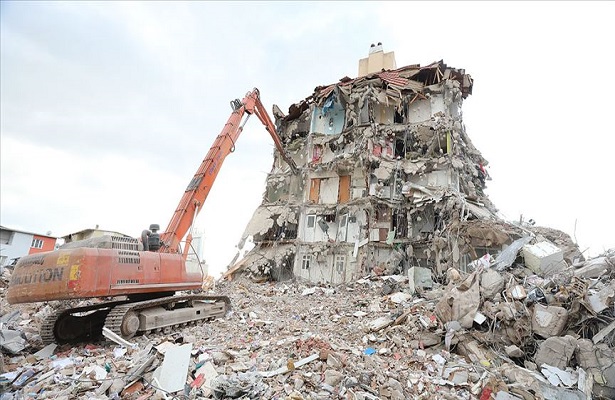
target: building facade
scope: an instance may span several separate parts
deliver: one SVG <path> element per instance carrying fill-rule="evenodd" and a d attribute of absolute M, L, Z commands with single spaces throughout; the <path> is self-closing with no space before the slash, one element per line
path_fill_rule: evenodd
<path fill-rule="evenodd" d="M 275 279 L 299 278 L 314 282 L 335 284 L 352 281 L 371 273 L 384 274 L 402 273 L 412 266 L 428 267 L 439 277 L 450 267 L 458 268 L 487 253 L 495 254 L 522 232 L 516 227 L 499 221 L 494 207 L 484 192 L 486 181 L 490 179 L 486 169 L 487 163 L 468 137 L 462 118 L 462 103 L 472 92 L 473 80 L 464 70 L 451 67 L 440 61 L 425 66 L 413 65 L 396 68 L 394 53 L 384 53 L 380 44 L 371 49 L 368 57 L 359 61 L 359 78 L 344 77 L 334 84 L 317 87 L 312 95 L 290 107 L 287 115 L 274 105 L 276 124 L 285 146 L 301 170 L 294 175 L 276 150 L 272 169 L 267 178 L 263 201 L 246 228 L 242 242 L 251 237 L 255 247 L 228 272 L 241 271 L 256 276 L 269 276 Z"/>
<path fill-rule="evenodd" d="M 38 234 L 9 228 L 0 225 L 0 267 L 10 265 L 14 260 L 29 254 L 34 254 L 42 252 L 54 250 L 56 246 L 57 238 L 49 235 Z"/>

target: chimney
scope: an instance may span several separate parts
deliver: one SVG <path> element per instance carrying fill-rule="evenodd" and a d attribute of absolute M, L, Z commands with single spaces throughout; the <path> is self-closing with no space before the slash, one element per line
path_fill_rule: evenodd
<path fill-rule="evenodd" d="M 359 60 L 359 71 L 358 76 L 362 76 L 370 74 L 370 73 L 379 72 L 383 70 L 388 70 L 397 69 L 394 52 L 384 53 L 382 43 L 379 41 L 377 45 L 371 44 L 368 57 Z"/>

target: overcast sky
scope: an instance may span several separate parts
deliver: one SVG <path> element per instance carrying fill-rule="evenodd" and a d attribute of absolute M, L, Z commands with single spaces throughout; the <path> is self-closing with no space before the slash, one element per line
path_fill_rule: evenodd
<path fill-rule="evenodd" d="M 505 218 L 517 221 L 520 216 L 569 233 L 589 256 L 615 247 L 614 115 L 615 80 L 612 75 L 615 3 L 611 2 L 286 2 L 19 2 L 1 1 L 1 11 L 1 159 L 0 224 L 11 228 L 60 236 L 95 226 L 136 236 L 154 222 L 165 228 L 186 187 L 231 113 L 229 102 L 257 86 L 268 111 L 275 102 L 282 110 L 310 95 L 315 87 L 358 75 L 358 60 L 367 56 L 370 44 L 382 41 L 385 51 L 394 51 L 398 67 L 442 60 L 450 66 L 465 69 L 474 79 L 474 92 L 463 104 L 463 117 L 468 135 L 489 162 L 488 194 Z M 262 199 L 266 176 L 272 164 L 273 143 L 257 118 L 250 120 L 237 144 L 237 151 L 228 157 L 196 223 L 205 233 L 205 257 L 213 272 L 223 271 L 234 255 L 245 226 Z"/>

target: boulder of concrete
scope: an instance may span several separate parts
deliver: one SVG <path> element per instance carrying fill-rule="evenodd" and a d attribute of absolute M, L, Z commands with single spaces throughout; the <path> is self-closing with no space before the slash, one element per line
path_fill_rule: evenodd
<path fill-rule="evenodd" d="M 509 357 L 520 358 L 525 356 L 525 353 L 517 346 L 515 345 L 505 346 L 505 351 L 506 353 Z"/>
<path fill-rule="evenodd" d="M 537 302 L 534 306 L 532 317 L 532 329 L 534 333 L 544 338 L 548 338 L 554 336 L 558 336 L 562 331 L 567 321 L 568 312 L 565 308 L 557 306 L 545 306 Z"/>
<path fill-rule="evenodd" d="M 534 359 L 536 365 L 540 367 L 544 364 L 565 370 L 575 352 L 577 341 L 573 336 L 568 335 L 563 337 L 551 337 L 542 342 L 539 347 Z"/>
<path fill-rule="evenodd" d="M 523 257 L 525 261 L 525 266 L 541 276 L 550 276 L 563 270 L 568 266 L 564 260 L 564 255 L 563 251 L 553 244 L 547 241 L 543 241 L 532 245 L 525 245 L 522 250 Z"/>
<path fill-rule="evenodd" d="M 0 332 L 0 348 L 5 350 L 11 354 L 18 354 L 25 349 L 27 344 L 25 339 L 23 333 L 14 330 L 6 329 L 2 329 Z"/>
<path fill-rule="evenodd" d="M 596 352 L 594 350 L 594 345 L 590 339 L 581 338 L 577 340 L 577 345 L 575 353 L 575 357 L 579 366 L 590 372 L 595 375 L 599 375 L 600 373 L 601 366 L 598 360 Z"/>
<path fill-rule="evenodd" d="M 501 274 L 491 268 L 481 274 L 480 288 L 483 298 L 488 299 L 492 299 L 494 296 L 502 291 L 506 282 L 504 278 Z"/>
<path fill-rule="evenodd" d="M 582 338 L 577 340 L 577 346 L 575 352 L 575 357 L 579 366 L 591 374 L 596 384 L 594 390 L 607 387 L 612 389 L 615 394 L 615 364 L 612 362 L 615 358 L 615 351 L 606 344 L 601 344 L 595 345 L 591 340 Z"/>
<path fill-rule="evenodd" d="M 344 376 L 342 373 L 336 370 L 331 369 L 327 369 L 324 374 L 324 382 L 334 387 L 339 384 L 342 380 Z"/>
<path fill-rule="evenodd" d="M 433 287 L 433 282 L 430 269 L 422 267 L 412 267 L 408 269 L 409 286 L 409 290 L 411 294 L 415 293 L 416 289 L 431 288 Z"/>
<path fill-rule="evenodd" d="M 597 278 L 609 272 L 613 269 L 612 265 L 607 257 L 603 256 L 586 261 L 581 267 L 574 271 L 574 275 L 578 277 L 587 278 Z"/>
<path fill-rule="evenodd" d="M 612 308 L 613 300 L 615 297 L 615 281 L 611 281 L 609 286 L 604 287 L 599 291 L 588 296 L 589 302 L 594 312 L 599 313 L 608 308 Z"/>

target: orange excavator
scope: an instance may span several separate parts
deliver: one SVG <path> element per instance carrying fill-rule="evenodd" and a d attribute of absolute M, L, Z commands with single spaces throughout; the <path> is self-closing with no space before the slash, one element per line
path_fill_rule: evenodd
<path fill-rule="evenodd" d="M 192 238 L 190 230 L 208 195 L 224 160 L 234 150 L 236 142 L 250 116 L 254 114 L 259 118 L 273 139 L 277 149 L 294 174 L 298 169 L 285 149 L 270 117 L 261 103 L 259 92 L 256 88 L 246 94 L 243 100 L 231 101 L 232 113 L 222 131 L 217 137 L 184 193 L 166 231 L 160 234 L 158 225 L 154 224 L 142 232 L 141 238 L 135 238 L 107 235 L 68 243 L 57 250 L 22 257 L 14 267 L 6 297 L 10 304 L 96 298 L 111 298 L 92 305 L 58 310 L 47 317 L 40 328 L 43 342 L 71 343 L 99 339 L 104 327 L 127 340 L 137 334 L 170 329 L 174 327 L 224 316 L 230 306 L 230 300 L 225 296 L 202 295 L 197 293 L 202 287 L 204 275 L 199 262 L 190 262 L 188 255 Z M 175 294 L 181 291 L 193 291 L 187 294 Z M 186 240 L 182 251 L 181 242 L 185 236 Z"/>

